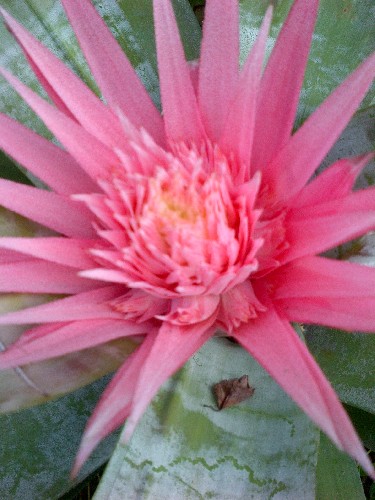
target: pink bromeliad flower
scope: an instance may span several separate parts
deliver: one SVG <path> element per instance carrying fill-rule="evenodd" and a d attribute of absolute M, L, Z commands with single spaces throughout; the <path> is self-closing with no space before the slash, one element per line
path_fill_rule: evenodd
<path fill-rule="evenodd" d="M 74 470 L 79 468 L 100 440 L 127 419 L 128 438 L 159 387 L 219 329 L 236 339 L 265 369 L 337 446 L 355 458 L 370 475 L 373 468 L 349 419 L 332 388 L 289 322 L 319 323 L 349 330 L 375 331 L 375 269 L 323 257 L 318 254 L 375 228 L 375 188 L 351 192 L 357 175 L 373 155 L 339 160 L 316 178 L 311 177 L 348 122 L 370 86 L 375 70 L 375 55 L 369 58 L 339 86 L 293 135 L 292 129 L 318 7 L 318 0 L 296 0 L 263 73 L 262 68 L 272 9 L 267 10 L 261 30 L 243 68 L 239 69 L 238 5 L 234 0 L 207 1 L 200 60 L 193 67 L 186 63 L 170 0 L 154 0 L 154 15 L 163 115 L 157 110 L 118 45 L 89 1 L 62 1 L 106 104 L 100 101 L 76 76 L 4 11 L 9 30 L 13 33 L 54 104 L 49 104 L 3 69 L 1 73 L 45 123 L 65 149 L 52 144 L 3 114 L 0 118 L 0 146 L 50 187 L 50 192 L 0 179 L 0 204 L 55 231 L 57 235 L 38 239 L 1 237 L 0 292 L 59 293 L 68 296 L 43 305 L 2 315 L 0 324 L 38 324 L 0 355 L 0 368 L 10 368 L 83 349 L 120 337 L 135 336 L 142 340 L 138 349 L 126 360 L 109 385 L 88 424 Z"/>

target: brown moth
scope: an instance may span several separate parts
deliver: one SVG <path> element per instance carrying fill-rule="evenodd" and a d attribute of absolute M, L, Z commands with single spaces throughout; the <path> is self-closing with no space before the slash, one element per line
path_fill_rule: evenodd
<path fill-rule="evenodd" d="M 213 386 L 213 391 L 216 399 L 217 405 L 219 410 L 238 404 L 252 396 L 255 390 L 253 387 L 249 386 L 248 378 L 247 374 L 237 378 L 227 380 L 223 380 L 219 382 Z"/>

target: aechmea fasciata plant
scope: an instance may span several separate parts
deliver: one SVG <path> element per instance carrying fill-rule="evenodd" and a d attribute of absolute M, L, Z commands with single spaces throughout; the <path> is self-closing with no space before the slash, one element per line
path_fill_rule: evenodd
<path fill-rule="evenodd" d="M 7 116 L 0 116 L 0 142 L 3 149 L 49 187 L 49 191 L 0 179 L 0 204 L 56 232 L 54 236 L 34 238 L 0 237 L 0 292 L 63 294 L 67 297 L 0 317 L 0 324 L 36 324 L 0 355 L 0 368 L 16 367 L 101 344 L 120 337 L 139 338 L 139 347 L 126 359 L 104 393 L 87 426 L 74 469 L 75 474 L 100 440 L 125 421 L 127 439 L 161 385 L 219 330 L 234 338 L 250 353 L 336 445 L 354 457 L 370 475 L 374 470 L 346 413 L 330 384 L 289 322 L 317 323 L 342 329 L 368 332 L 375 331 L 375 269 L 320 256 L 327 250 L 375 229 L 375 188 L 352 192 L 356 178 L 373 154 L 339 160 L 311 181 L 314 173 L 347 124 L 370 87 L 375 71 L 375 55 L 368 58 L 331 94 L 294 134 L 292 130 L 318 8 L 318 0 L 295 0 L 264 71 L 264 53 L 272 15 L 271 6 L 267 11 L 256 41 L 242 69 L 239 65 L 238 3 L 232 0 L 207 0 L 200 58 L 193 66 L 186 62 L 170 0 L 154 0 L 154 19 L 163 114 L 154 105 L 126 57 L 89 1 L 61 0 L 105 102 L 98 99 L 76 76 L 5 11 L 1 11 L 9 30 L 17 40 L 53 104 L 40 97 L 4 69 L 2 75 L 39 116 L 63 147 L 56 146 Z"/>

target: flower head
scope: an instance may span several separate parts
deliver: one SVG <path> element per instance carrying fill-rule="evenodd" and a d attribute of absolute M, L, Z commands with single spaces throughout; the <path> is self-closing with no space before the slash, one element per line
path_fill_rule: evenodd
<path fill-rule="evenodd" d="M 88 424 L 74 470 L 78 469 L 99 441 L 126 419 L 128 437 L 161 384 L 219 329 L 232 336 L 249 351 L 324 432 L 372 473 L 372 467 L 347 415 L 325 377 L 289 322 L 320 323 L 345 329 L 375 330 L 375 270 L 350 263 L 336 261 L 316 255 L 375 228 L 375 189 L 351 192 L 356 176 L 372 155 L 340 160 L 314 179 L 308 181 L 340 134 L 370 86 L 375 70 L 375 56 L 368 58 L 292 135 L 292 129 L 318 5 L 317 0 L 296 0 L 263 73 L 262 68 L 271 15 L 269 7 L 257 39 L 242 70 L 238 66 L 238 4 L 231 0 L 207 1 L 200 61 L 192 65 L 186 63 L 170 0 L 153 0 L 163 117 L 157 110 L 125 57 L 89 1 L 62 1 L 107 105 L 99 101 L 77 77 L 4 11 L 7 26 L 17 39 L 54 105 L 49 104 L 4 70 L 2 74 L 39 115 L 65 149 L 58 148 L 3 114 L 0 118 L 2 148 L 52 188 L 50 192 L 0 180 L 0 204 L 55 231 L 58 235 L 40 238 L 0 238 L 0 246 L 7 256 L 0 281 L 1 292 L 61 293 L 69 296 L 40 306 L 2 315 L 0 324 L 39 323 L 0 355 L 0 367 L 7 368 L 57 356 L 126 336 L 142 338 L 139 348 L 126 360 L 109 385 Z"/>

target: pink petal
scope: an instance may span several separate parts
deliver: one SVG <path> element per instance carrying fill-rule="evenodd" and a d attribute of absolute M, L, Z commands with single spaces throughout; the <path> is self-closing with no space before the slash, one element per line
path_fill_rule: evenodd
<path fill-rule="evenodd" d="M 179 32 L 170 0 L 153 0 L 156 43 L 163 113 L 167 138 L 174 142 L 193 142 L 199 145 L 203 138 L 203 130 L 198 110 L 196 98 L 190 75 L 189 67 L 185 60 L 184 50 L 180 39 Z"/>
<path fill-rule="evenodd" d="M 317 297 L 311 297 L 293 298 L 281 299 L 274 302 L 284 312 L 289 321 L 312 324 L 319 324 L 350 331 L 350 332 L 357 331 L 372 333 L 374 332 L 375 316 L 375 297 L 349 297 L 339 298 L 325 297 L 321 298 Z"/>
<path fill-rule="evenodd" d="M 47 94 L 56 107 L 70 118 L 77 121 L 75 117 L 68 108 L 53 87 L 48 81 L 40 70 L 38 66 L 31 56 L 26 52 L 25 47 L 21 44 L 20 40 L 15 37 L 17 42 L 23 50 L 28 63 L 37 78 Z"/>
<path fill-rule="evenodd" d="M 374 471 L 370 461 L 345 411 L 328 381 L 303 343 L 288 322 L 278 317 L 271 305 L 268 311 L 256 319 L 241 327 L 234 336 L 238 341 L 263 367 L 312 420 L 319 427 L 330 437 L 335 444 L 356 459 L 370 475 L 374 475 Z"/>
<path fill-rule="evenodd" d="M 197 60 L 187 61 L 188 65 L 191 79 L 195 94 L 197 95 L 198 94 L 199 76 L 199 60 Z"/>
<path fill-rule="evenodd" d="M 275 290 L 274 297 L 275 302 L 284 312 L 290 320 L 309 323 L 318 323 L 349 330 L 357 330 L 373 332 L 375 321 L 375 269 L 344 261 L 337 261 L 320 257 L 305 257 L 288 264 L 273 273 L 268 279 L 272 281 L 272 285 Z"/>
<path fill-rule="evenodd" d="M 69 194 L 77 192 L 84 192 L 97 191 L 98 189 L 95 183 L 82 171 L 80 167 L 69 154 L 46 139 L 40 136 L 4 114 L 0 114 L 0 146 L 3 150 L 58 193 L 63 194 Z"/>
<path fill-rule="evenodd" d="M 199 84 L 198 88 L 199 104 L 204 125 L 208 135 L 213 142 L 217 141 L 221 135 L 233 95 L 237 85 L 239 70 L 239 60 L 238 3 L 231 0 L 222 0 L 218 2 L 214 0 L 207 0 L 205 10 L 205 16 L 199 68 Z"/>
<path fill-rule="evenodd" d="M 56 237 L 38 238 L 32 238 L 20 237 L 16 238 L 8 237 L 0 237 L 0 248 L 5 248 L 16 251 L 38 258 L 75 268 L 82 269 L 93 266 L 96 262 L 89 255 L 88 250 L 96 244 L 98 240 L 80 240 Z"/>
<path fill-rule="evenodd" d="M 1 369 L 5 369 L 56 357 L 105 343 L 115 339 L 134 335 L 143 334 L 151 327 L 146 322 L 141 325 L 120 320 L 96 319 L 97 320 L 77 321 L 60 326 L 58 323 L 56 329 L 51 329 L 50 325 L 43 325 L 27 331 L 21 336 L 19 340 L 7 348 L 7 350 L 0 353 L 0 365 Z"/>
<path fill-rule="evenodd" d="M 278 269 L 268 276 L 268 280 L 272 280 L 272 285 L 275 289 L 274 296 L 275 299 L 298 298 L 304 297 L 308 298 L 313 297 L 322 298 L 373 297 L 375 301 L 375 268 L 368 267 L 345 261 L 339 261 L 316 256 L 309 256 L 292 262 Z"/>
<path fill-rule="evenodd" d="M 131 405 L 138 378 L 152 346 L 155 340 L 155 335 L 152 333 L 147 335 L 140 347 L 132 354 L 129 357 L 118 371 L 106 389 L 87 424 L 71 475 L 75 477 L 82 466 L 98 443 L 124 422 L 131 410 Z"/>
<path fill-rule="evenodd" d="M 288 214 L 286 238 L 290 246 L 281 260 L 285 262 L 302 256 L 320 253 L 359 236 L 375 228 L 375 188 L 368 189 L 352 193 L 348 196 L 310 207 L 310 206 L 292 210 Z"/>
<path fill-rule="evenodd" d="M 15 37 L 28 57 L 33 63 L 47 83 L 47 91 L 53 89 L 52 97 L 58 96 L 58 103 L 62 102 L 70 112 L 86 130 L 110 147 L 120 146 L 123 142 L 120 124 L 113 114 L 83 82 L 51 52 L 29 33 L 3 9 L 0 9 L 8 28 Z"/>
<path fill-rule="evenodd" d="M 119 250 L 125 246 L 127 245 L 127 239 L 125 235 L 123 230 L 111 230 L 107 229 L 105 230 L 98 230 L 97 232 L 98 236 L 99 236 L 105 240 L 109 241 L 108 242 Z"/>
<path fill-rule="evenodd" d="M 280 33 L 267 65 L 262 81 L 258 102 L 252 158 L 252 171 L 262 169 L 271 161 L 278 151 L 288 140 L 292 130 L 307 61 L 318 8 L 318 0 L 296 0 L 293 5 Z"/>
<path fill-rule="evenodd" d="M 98 268 L 94 268 L 96 269 L 91 269 L 83 271 L 79 273 L 81 277 L 108 282 L 126 284 L 130 281 L 129 280 L 126 273 L 114 269 Z"/>
<path fill-rule="evenodd" d="M 121 314 L 124 319 L 136 321 L 137 323 L 145 321 L 165 313 L 170 307 L 170 301 L 165 299 L 161 299 L 144 292 L 145 291 L 134 289 L 130 289 L 124 294 L 120 295 L 114 300 L 112 300 L 110 304 L 113 309 Z"/>
<path fill-rule="evenodd" d="M 89 238 L 95 236 L 88 213 L 85 207 L 78 203 L 64 197 L 48 191 L 16 183 L 8 180 L 0 179 L 0 204 L 9 209 L 16 212 L 25 217 L 67 236 L 81 238 Z"/>
<path fill-rule="evenodd" d="M 135 427 L 148 405 L 163 383 L 185 363 L 212 335 L 214 331 L 212 327 L 216 317 L 216 314 L 209 319 L 191 326 L 186 326 L 182 327 L 168 323 L 164 323 L 161 327 L 140 374 L 134 395 L 133 402 L 132 411 L 127 422 L 125 434 L 125 440 L 128 440 L 134 431 Z"/>
<path fill-rule="evenodd" d="M 242 322 L 246 323 L 257 317 L 259 312 L 267 310 L 259 301 L 255 294 L 250 279 L 234 287 L 222 294 L 221 299 L 221 308 L 218 318 L 219 322 L 223 324 L 227 332 L 230 333 L 241 325 Z"/>
<path fill-rule="evenodd" d="M 56 107 L 70 118 L 75 120 L 74 116 L 67 107 L 51 85 L 40 70 L 36 63 L 32 58 L 25 50 L 25 49 L 12 31 L 9 26 L 5 22 L 5 25 L 8 29 L 10 33 L 14 36 L 18 44 L 20 45 L 26 59 L 32 70 L 39 81 L 41 85 L 49 97 Z M 2 11 L 1 14 L 6 13 L 5 11 Z M 0 11 L 2 10 L 0 7 Z"/>
<path fill-rule="evenodd" d="M 63 0 L 63 5 L 67 13 L 69 20 L 75 31 L 79 42 L 95 78 L 99 85 L 105 99 L 113 109 L 119 108 L 137 128 L 144 127 L 158 143 L 164 143 L 163 121 L 159 113 L 130 63 L 110 31 L 96 11 L 90 1 L 86 0 L 78 2 L 74 0 Z"/>
<path fill-rule="evenodd" d="M 264 179 L 271 182 L 275 194 L 280 200 L 288 199 L 296 194 L 306 183 L 340 135 L 367 92 L 374 77 L 375 71 L 375 53 L 362 63 L 321 105 L 306 121 L 264 171 Z"/>
<path fill-rule="evenodd" d="M 304 188 L 293 201 L 292 206 L 293 209 L 316 204 L 333 200 L 343 197 L 349 194 L 354 186 L 355 181 L 358 175 L 365 165 L 373 159 L 375 153 L 369 153 L 357 157 L 339 160 L 327 169 L 321 173 L 317 177 L 304 187 Z"/>
<path fill-rule="evenodd" d="M 102 288 L 89 291 L 34 307 L 8 313 L 0 316 L 0 324 L 26 324 L 52 322 L 62 322 L 93 319 L 106 319 L 110 318 L 115 319 L 122 319 L 122 315 L 115 312 L 108 303 L 123 292 L 122 288 L 117 286 L 107 286 Z"/>
<path fill-rule="evenodd" d="M 0 264 L 4 264 L 8 263 L 19 262 L 27 260 L 27 261 L 31 259 L 25 257 L 25 256 L 17 252 L 4 249 L 0 249 Z"/>
<path fill-rule="evenodd" d="M 249 170 L 254 132 L 254 128 L 258 88 L 261 76 L 265 49 L 272 16 L 272 7 L 269 7 L 264 18 L 258 37 L 248 57 L 242 70 L 234 99 L 230 107 L 229 115 L 225 117 L 224 132 L 222 137 L 219 142 L 225 152 L 229 153 L 233 152 L 240 163 L 245 166 L 248 174 Z M 250 179 L 243 177 L 239 182 Z"/>
<path fill-rule="evenodd" d="M 4 264 L 0 265 L 0 292 L 9 293 L 13 292 L 18 293 L 47 293 L 66 294 L 77 293 L 89 290 L 102 285 L 100 282 L 84 279 L 78 276 L 75 269 L 48 262 L 29 259 L 19 262 Z"/>
<path fill-rule="evenodd" d="M 99 141 L 78 124 L 32 91 L 4 69 L 0 68 L 0 73 L 14 88 L 18 93 L 44 122 L 51 131 L 77 161 L 93 180 L 97 180 L 98 177 L 103 176 L 115 165 L 119 163 L 117 156 L 109 148 Z"/>
<path fill-rule="evenodd" d="M 159 316 L 159 318 L 176 325 L 185 326 L 204 321 L 210 318 L 217 311 L 220 300 L 219 295 L 208 295 L 204 296 L 188 296 L 174 299 L 172 303 L 172 307 L 170 312 L 163 316 Z"/>
<path fill-rule="evenodd" d="M 102 194 L 81 194 L 73 195 L 71 199 L 84 203 L 87 207 L 104 225 L 104 227 L 113 229 L 114 230 L 123 229 L 113 216 L 113 212 L 108 206 L 107 202 L 107 198 Z"/>

